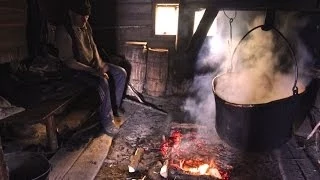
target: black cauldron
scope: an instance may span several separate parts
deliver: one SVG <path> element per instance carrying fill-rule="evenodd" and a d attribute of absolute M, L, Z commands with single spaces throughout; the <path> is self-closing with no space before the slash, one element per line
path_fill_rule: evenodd
<path fill-rule="evenodd" d="M 237 104 L 228 102 L 219 96 L 217 94 L 214 88 L 220 76 L 213 79 L 213 88 L 216 104 L 216 129 L 219 136 L 222 139 L 230 145 L 244 151 L 258 152 L 261 151 L 268 151 L 279 147 L 290 139 L 293 133 L 293 129 L 296 129 L 302 122 L 305 118 L 314 101 L 317 89 L 317 86 L 315 82 L 311 82 L 304 92 L 296 95 L 262 104 Z"/>
<path fill-rule="evenodd" d="M 228 102 L 218 95 L 217 94 L 215 88 L 219 80 L 219 78 L 228 74 L 223 74 L 218 76 L 213 79 L 212 84 L 213 91 L 216 103 L 216 130 L 221 139 L 230 145 L 244 151 L 258 152 L 263 151 L 267 151 L 278 148 L 289 140 L 293 133 L 294 126 L 298 127 L 306 117 L 309 110 L 314 102 L 315 96 L 318 88 L 314 80 L 310 83 L 304 92 L 298 93 L 297 83 L 298 75 L 298 68 L 296 59 L 289 43 L 279 31 L 275 29 L 277 33 L 283 37 L 289 46 L 292 56 L 296 63 L 296 75 L 294 84 L 292 89 L 293 95 L 289 97 L 272 101 L 268 103 L 258 104 L 239 104 Z M 233 54 L 233 56 L 239 44 L 249 33 L 258 28 L 262 28 L 263 24 L 254 28 L 245 35 L 236 47 Z"/>

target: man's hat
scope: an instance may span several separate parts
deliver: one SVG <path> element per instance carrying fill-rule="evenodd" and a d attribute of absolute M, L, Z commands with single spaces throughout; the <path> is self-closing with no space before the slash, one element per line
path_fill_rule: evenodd
<path fill-rule="evenodd" d="M 90 15 L 91 11 L 91 7 L 90 2 L 89 0 L 70 0 L 69 9 L 73 11 L 78 14 L 85 16 L 86 15 Z"/>

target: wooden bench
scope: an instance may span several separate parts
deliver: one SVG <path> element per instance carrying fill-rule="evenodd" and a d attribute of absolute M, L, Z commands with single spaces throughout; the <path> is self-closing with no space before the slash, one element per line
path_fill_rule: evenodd
<path fill-rule="evenodd" d="M 85 91 L 85 88 L 83 89 L 75 91 L 72 96 L 65 98 L 61 100 L 51 100 L 41 103 L 37 106 L 26 110 L 17 114 L 8 117 L 4 119 L 0 120 L 0 123 L 4 123 L 25 124 L 29 124 L 44 123 L 46 126 L 46 130 L 47 136 L 48 146 L 51 151 L 56 151 L 58 148 L 57 131 L 55 119 L 55 115 L 59 112 L 63 111 L 66 107 Z"/>

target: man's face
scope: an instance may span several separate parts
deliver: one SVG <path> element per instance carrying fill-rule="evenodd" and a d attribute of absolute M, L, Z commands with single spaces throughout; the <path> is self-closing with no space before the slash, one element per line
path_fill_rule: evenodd
<path fill-rule="evenodd" d="M 84 27 L 87 22 L 89 18 L 89 15 L 81 15 L 76 13 L 72 11 L 71 12 L 71 16 L 73 24 L 74 25 L 80 27 Z"/>

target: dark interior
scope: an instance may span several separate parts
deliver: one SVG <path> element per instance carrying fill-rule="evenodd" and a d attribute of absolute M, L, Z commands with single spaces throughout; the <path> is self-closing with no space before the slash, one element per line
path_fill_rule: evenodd
<path fill-rule="evenodd" d="M 121 108 L 126 121 L 119 122 L 120 132 L 114 137 L 103 134 L 97 111 L 99 104 L 97 91 L 75 80 L 75 75 L 67 72 L 59 56 L 55 35 L 57 28 L 64 25 L 64 19 L 69 12 L 67 6 L 69 0 L 0 0 L 0 171 L 0 179 L 80 179 L 149 179 L 153 180 L 170 179 L 192 180 L 196 179 L 267 180 L 272 179 L 313 180 L 320 179 L 320 152 L 319 148 L 320 104 L 319 88 L 320 66 L 320 7 L 319 0 L 126 0 L 91 0 L 91 12 L 89 20 L 98 52 L 104 61 L 124 68 L 128 76 Z M 37 171 L 31 160 L 21 165 L 21 172 L 31 171 L 32 178 L 13 172 L 12 161 L 23 162 L 30 152 L 41 156 L 44 164 L 52 166 Z M 233 79 L 221 78 L 225 84 L 211 81 L 217 76 L 229 73 Z M 189 164 L 211 164 L 201 175 L 200 166 L 194 167 Z M 137 155 L 139 147 L 143 153 Z M 164 145 L 168 154 L 163 153 Z M 128 166 L 134 166 L 132 172 Z"/>

